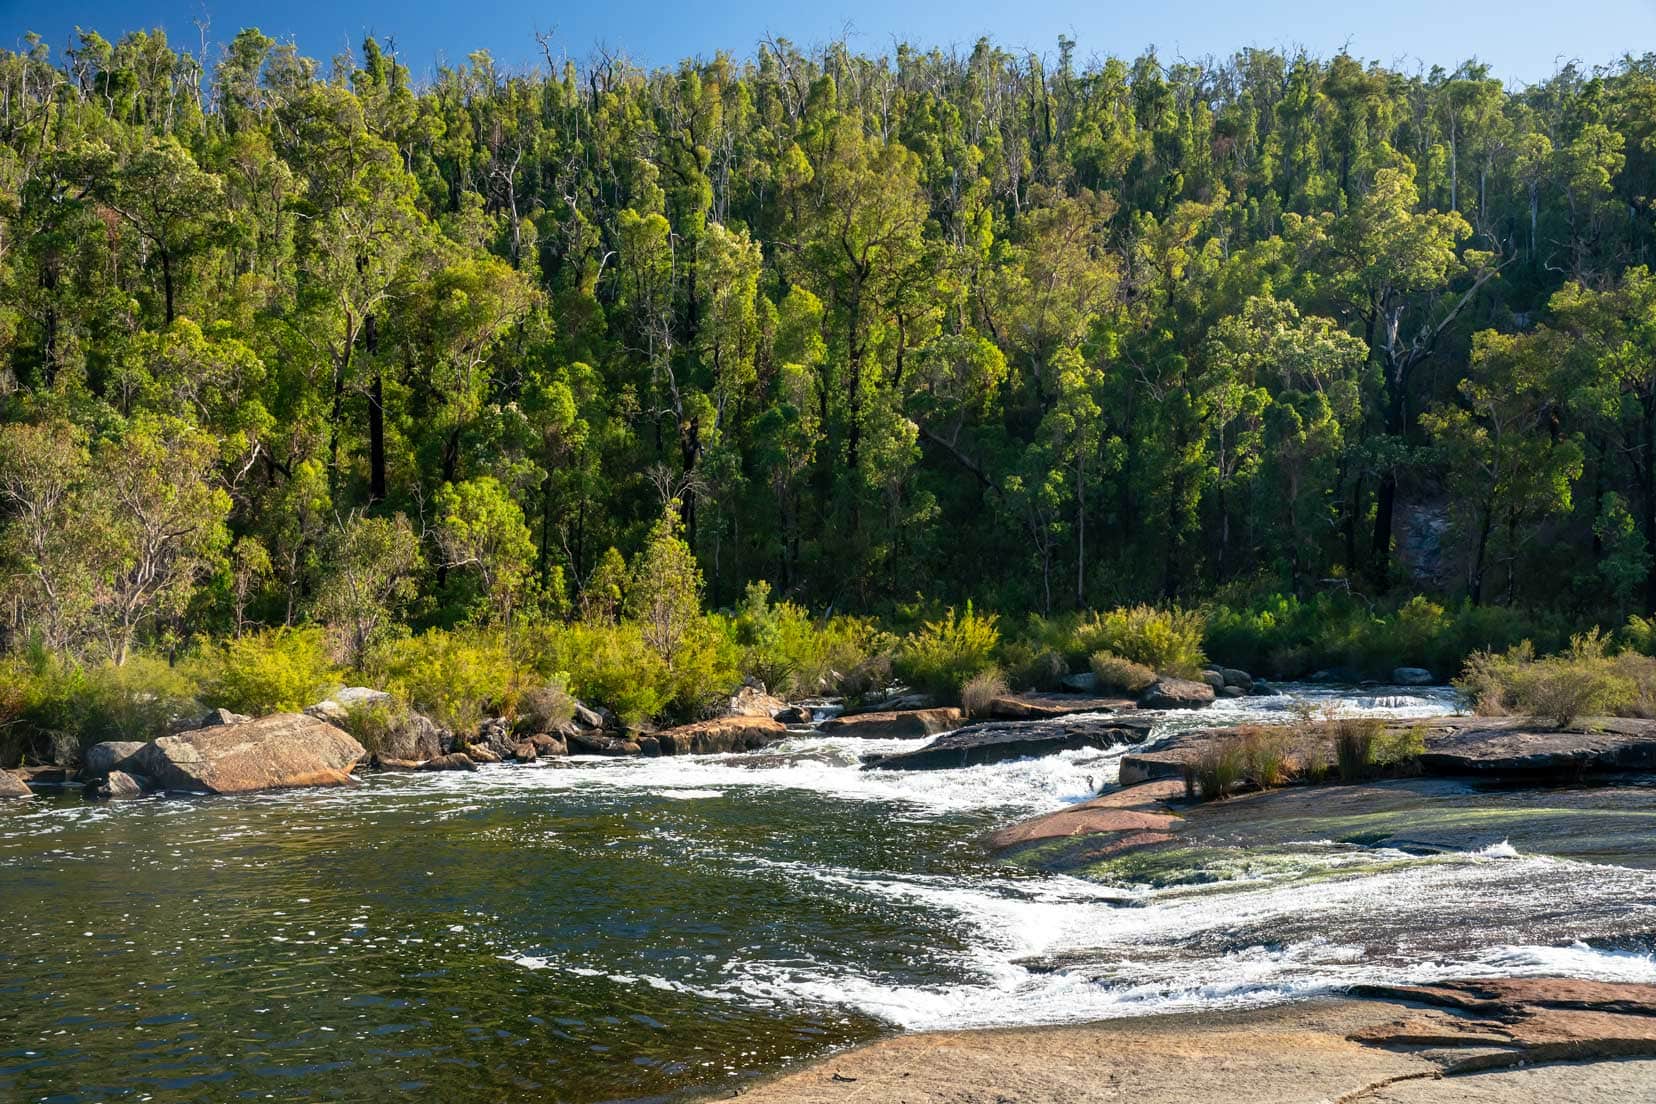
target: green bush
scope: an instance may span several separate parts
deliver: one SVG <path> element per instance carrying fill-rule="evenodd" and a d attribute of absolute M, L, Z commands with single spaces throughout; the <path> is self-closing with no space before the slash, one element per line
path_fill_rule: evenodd
<path fill-rule="evenodd" d="M 1236 730 L 1235 738 L 1240 741 L 1245 773 L 1247 777 L 1262 789 L 1281 785 L 1289 780 L 1288 760 L 1291 740 L 1289 734 L 1279 729 L 1248 727 Z"/>
<path fill-rule="evenodd" d="M 943 697 L 956 698 L 964 685 L 974 676 L 990 668 L 999 640 L 996 615 L 979 615 L 969 602 L 962 614 L 950 609 L 943 618 L 925 623 L 920 630 L 904 638 L 896 659 L 896 672 L 913 687 Z"/>
<path fill-rule="evenodd" d="M 582 622 L 551 630 L 542 638 L 538 666 L 544 672 L 567 672 L 569 691 L 587 704 L 611 710 L 626 723 L 635 724 L 651 719 L 665 709 L 671 698 L 669 673 L 665 662 L 645 641 L 636 625 L 624 623 Z"/>
<path fill-rule="evenodd" d="M 1478 713 L 1497 715 L 1516 714 L 1549 718 L 1560 727 L 1569 727 L 1578 717 L 1594 715 L 1622 715 L 1651 710 L 1650 688 L 1656 685 L 1653 661 L 1628 653 L 1617 656 L 1607 655 L 1607 640 L 1596 629 L 1572 637 L 1568 651 L 1538 659 L 1534 647 L 1527 641 L 1501 654 L 1475 652 L 1456 685 L 1471 698 Z"/>
<path fill-rule="evenodd" d="M 431 630 L 420 635 L 392 641 L 377 648 L 368 667 L 378 684 L 455 733 L 473 732 L 485 717 L 495 715 L 514 716 L 519 693 L 537 679 L 512 652 L 504 632 L 497 630 Z"/>
<path fill-rule="evenodd" d="M 1363 779 L 1371 774 L 1376 761 L 1376 745 L 1385 730 L 1383 722 L 1374 718 L 1341 718 L 1331 723 L 1335 763 L 1341 780 L 1349 783 Z"/>
<path fill-rule="evenodd" d="M 1245 778 L 1247 762 L 1243 741 L 1234 737 L 1225 737 L 1209 741 L 1202 746 L 1196 758 L 1186 763 L 1184 771 L 1184 784 L 1187 797 L 1214 800 L 1228 798 Z"/>
<path fill-rule="evenodd" d="M 529 733 L 550 732 L 570 722 L 574 717 L 575 700 L 567 691 L 567 676 L 557 675 L 543 684 L 522 692 L 518 705 L 518 720 Z"/>
<path fill-rule="evenodd" d="M 25 756 L 70 765 L 84 748 L 104 740 L 148 740 L 165 733 L 173 721 L 198 715 L 197 685 L 190 671 L 147 653 L 135 653 L 119 666 L 110 661 L 80 663 L 66 657 L 38 653 L 13 656 L 0 665 L 0 764 L 13 764 Z"/>
<path fill-rule="evenodd" d="M 1059 650 L 1031 640 L 1003 641 L 1000 651 L 1001 662 L 1011 686 L 1017 689 L 1048 691 L 1060 689 L 1064 680 L 1070 673 L 1069 663 Z"/>
<path fill-rule="evenodd" d="M 1145 604 L 1092 614 L 1075 629 L 1075 640 L 1083 658 L 1102 651 L 1150 668 L 1156 672 L 1192 678 L 1206 661 L 1203 645 L 1205 619 L 1201 613 L 1174 608 L 1159 609 Z"/>
<path fill-rule="evenodd" d="M 734 625 L 729 618 L 716 614 L 706 614 L 689 623 L 667 673 L 666 693 L 669 712 L 678 720 L 691 721 L 712 715 L 741 683 L 742 648 L 737 639 Z"/>
<path fill-rule="evenodd" d="M 255 716 L 278 712 L 299 710 L 322 699 L 340 682 L 339 674 L 330 661 L 326 641 L 320 628 L 276 628 L 246 635 L 204 651 L 197 660 L 204 703 Z"/>
<path fill-rule="evenodd" d="M 1157 673 L 1151 668 L 1105 651 L 1099 651 L 1091 657 L 1090 666 L 1100 690 L 1136 695 L 1153 685 L 1157 680 Z"/>

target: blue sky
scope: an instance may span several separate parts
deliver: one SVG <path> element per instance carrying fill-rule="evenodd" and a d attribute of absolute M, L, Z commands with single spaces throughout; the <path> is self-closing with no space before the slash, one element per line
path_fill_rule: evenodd
<path fill-rule="evenodd" d="M 797 6 L 748 0 L 617 0 L 562 4 L 530 0 L 337 0 L 0 0 L 0 42 L 12 45 L 31 29 L 61 47 L 78 23 L 113 38 L 126 30 L 163 26 L 175 41 L 198 43 L 195 18 L 210 16 L 209 41 L 225 42 L 241 27 L 254 24 L 279 39 L 293 38 L 307 55 L 326 58 L 369 33 L 392 38 L 417 77 L 429 75 L 439 58 L 457 62 L 473 49 L 488 48 L 503 66 L 527 66 L 539 58 L 533 32 L 552 30 L 555 51 L 584 61 L 600 44 L 652 65 L 726 48 L 745 58 L 764 35 L 786 36 L 806 46 L 847 34 L 855 47 L 874 53 L 898 40 L 965 49 L 985 33 L 1004 45 L 1052 53 L 1060 33 L 1077 38 L 1079 55 L 1134 54 L 1153 43 L 1165 59 L 1228 53 L 1239 46 L 1305 46 L 1323 55 L 1347 46 L 1355 55 L 1410 67 L 1453 64 L 1475 54 L 1511 84 L 1536 80 L 1553 72 L 1559 59 L 1606 63 L 1626 52 L 1656 51 L 1656 0 L 1504 0 L 1377 0 L 1359 5 L 1326 0 L 1188 0 L 1173 3 L 1066 0 L 832 0 Z"/>

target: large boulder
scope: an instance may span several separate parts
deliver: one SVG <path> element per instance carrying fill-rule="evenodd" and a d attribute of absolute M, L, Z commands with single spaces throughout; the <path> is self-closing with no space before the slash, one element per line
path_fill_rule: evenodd
<path fill-rule="evenodd" d="M 1062 689 L 1068 692 L 1083 694 L 1094 694 L 1098 687 L 1097 676 L 1090 671 L 1066 675 L 1060 682 Z"/>
<path fill-rule="evenodd" d="M 1069 750 L 1101 749 L 1144 741 L 1153 729 L 1150 721 L 1137 718 L 1074 718 L 1062 722 L 1040 723 L 989 723 L 972 725 L 944 735 L 917 750 L 865 758 L 865 769 L 927 770 L 965 767 L 1014 759 L 1050 755 Z"/>
<path fill-rule="evenodd" d="M 406 715 L 396 718 L 387 731 L 381 735 L 375 759 L 391 758 L 409 760 L 425 760 L 441 756 L 444 731 L 431 719 L 415 711 L 409 711 Z"/>
<path fill-rule="evenodd" d="M 846 715 L 824 721 L 818 728 L 825 735 L 876 739 L 923 738 L 956 728 L 965 723 L 965 715 L 957 707 L 886 711 Z"/>
<path fill-rule="evenodd" d="M 787 702 L 767 692 L 762 688 L 749 684 L 741 687 L 729 700 L 727 707 L 727 715 L 738 717 L 756 717 L 773 718 L 788 708 Z"/>
<path fill-rule="evenodd" d="M 1422 686 L 1431 685 L 1434 681 L 1433 673 L 1423 667 L 1396 667 L 1392 672 L 1392 680 L 1394 684 L 1402 686 Z"/>
<path fill-rule="evenodd" d="M 89 780 L 100 778 L 108 774 L 120 764 L 146 746 L 144 741 L 105 741 L 93 745 L 84 752 L 83 759 L 82 777 Z"/>
<path fill-rule="evenodd" d="M 1000 696 L 989 702 L 988 715 L 995 720 L 1044 720 L 1081 713 L 1103 712 L 1114 713 L 1134 710 L 1138 707 L 1131 699 L 1081 694 L 1037 692 L 1026 692 Z"/>
<path fill-rule="evenodd" d="M 366 752 L 356 740 L 330 723 L 302 714 L 280 713 L 244 723 L 206 728 L 156 739 L 128 760 L 130 770 L 148 779 L 157 789 L 225 794 L 304 786 L 349 785 L 355 781 L 349 773 Z"/>
<path fill-rule="evenodd" d="M 1207 683 L 1169 677 L 1161 677 L 1140 695 L 1139 704 L 1141 708 L 1155 710 L 1202 708 L 1212 704 L 1215 698 L 1215 689 Z"/>
<path fill-rule="evenodd" d="M 434 758 L 418 764 L 417 769 L 424 771 L 475 771 L 478 764 L 463 752 L 452 752 L 445 755 Z"/>
<path fill-rule="evenodd" d="M 655 735 L 659 753 L 666 755 L 701 754 L 716 754 L 751 750 L 769 745 L 785 738 L 789 734 L 782 723 L 769 717 L 736 715 L 708 720 L 665 730 Z"/>
<path fill-rule="evenodd" d="M 577 700 L 574 704 L 573 718 L 574 723 L 584 728 L 601 730 L 609 726 L 605 717 L 599 712 L 594 710 Z"/>
<path fill-rule="evenodd" d="M 32 797 L 32 791 L 19 776 L 9 771 L 0 769 L 0 799 Z"/>

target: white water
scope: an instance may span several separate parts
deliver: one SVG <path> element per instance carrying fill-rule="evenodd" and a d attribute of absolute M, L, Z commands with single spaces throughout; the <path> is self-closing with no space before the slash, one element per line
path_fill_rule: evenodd
<path fill-rule="evenodd" d="M 743 856 L 729 857 L 773 876 L 779 872 L 801 892 L 864 901 L 869 909 L 910 911 L 955 934 L 958 983 L 920 987 L 856 963 L 804 955 L 784 960 L 735 956 L 718 965 L 718 980 L 693 990 L 712 998 L 849 1006 L 912 1030 L 1060 1022 L 1275 1001 L 1369 983 L 1419 982 L 1454 976 L 1567 974 L 1656 983 L 1656 961 L 1648 954 L 1595 950 L 1580 939 L 1656 930 L 1656 873 L 1523 855 L 1504 840 L 1472 853 L 1422 858 L 1392 851 L 1304 843 L 1303 864 L 1231 883 L 1169 889 L 1111 888 L 1068 877 L 932 877 L 830 868 Z M 513 788 L 611 787 L 686 800 L 716 800 L 749 788 L 806 790 L 830 800 L 885 803 L 898 830 L 904 821 L 978 813 L 1006 822 L 1086 799 L 1115 781 L 1121 748 L 954 770 L 904 773 L 860 770 L 858 756 L 915 746 L 910 742 L 808 737 L 788 741 L 761 755 L 594 762 L 591 769 L 492 773 Z M 1389 690 L 1359 695 L 1302 688 L 1303 697 L 1332 702 L 1344 712 L 1399 718 L 1438 716 L 1454 710 L 1454 696 L 1445 690 Z M 1283 718 L 1290 698 L 1260 697 L 1221 702 L 1209 711 L 1167 716 L 1156 736 L 1187 727 Z M 530 969 L 581 969 L 544 956 L 517 956 Z M 681 987 L 662 978 L 640 977 L 637 984 Z M 471 788 L 479 780 L 455 777 L 448 785 Z"/>

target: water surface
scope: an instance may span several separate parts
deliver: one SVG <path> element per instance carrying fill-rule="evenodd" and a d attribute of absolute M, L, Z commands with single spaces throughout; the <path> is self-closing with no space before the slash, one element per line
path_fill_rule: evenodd
<path fill-rule="evenodd" d="M 474 774 L 369 775 L 358 789 L 92 805 L 69 796 L 0 805 L 0 1101 L 404 1100 L 587 1101 L 651 1099 L 720 1087 L 890 1030 L 1045 1022 L 1280 999 L 1366 980 L 1558 971 L 1656 981 L 1649 940 L 1656 927 L 1656 876 L 1609 853 L 1593 863 L 1544 857 L 1509 845 L 1498 818 L 1475 849 L 1444 854 L 1310 838 L 1202 883 L 1103 884 L 992 865 L 973 839 L 987 828 L 1089 797 L 1114 781 L 1117 753 L 1089 752 L 945 772 L 860 772 L 856 757 L 905 745 L 807 735 L 750 755 L 488 767 Z M 1441 690 L 1341 695 L 1347 709 L 1428 717 L 1451 707 Z M 1253 698 L 1168 722 L 1183 725 L 1281 713 L 1285 699 Z M 1629 815 L 1656 817 L 1656 789 L 1626 799 Z"/>

